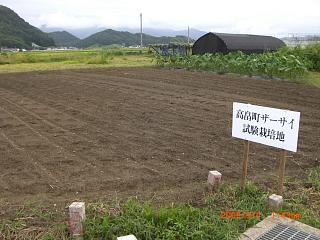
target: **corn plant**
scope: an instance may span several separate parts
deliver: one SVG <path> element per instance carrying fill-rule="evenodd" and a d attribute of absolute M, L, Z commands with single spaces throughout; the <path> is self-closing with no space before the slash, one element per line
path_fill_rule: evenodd
<path fill-rule="evenodd" d="M 275 77 L 292 79 L 302 77 L 307 71 L 308 63 L 298 56 L 292 54 L 288 54 L 281 52 L 269 52 L 261 54 L 245 54 L 241 52 L 235 52 L 223 55 L 224 54 L 211 54 L 184 56 L 156 56 L 156 64 L 163 67 L 184 68 L 190 70 L 203 70 L 216 72 L 220 74 L 227 73 L 235 73 L 249 75 L 249 76 L 256 75 L 270 78 Z"/>

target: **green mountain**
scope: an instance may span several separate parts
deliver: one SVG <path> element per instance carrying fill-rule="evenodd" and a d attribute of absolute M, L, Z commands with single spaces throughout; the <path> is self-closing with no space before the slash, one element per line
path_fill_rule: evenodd
<path fill-rule="evenodd" d="M 133 33 L 122 31 L 117 31 L 110 29 L 108 29 L 101 32 L 94 34 L 89 37 L 84 39 L 79 42 L 78 46 L 83 48 L 95 46 L 95 47 L 115 44 L 119 44 L 127 46 L 138 45 L 140 44 L 140 34 L 138 33 L 133 34 Z M 173 42 L 180 43 L 186 43 L 188 38 L 184 36 L 168 37 L 155 37 L 147 34 L 143 34 L 143 44 L 146 45 L 150 44 L 167 43 Z"/>
<path fill-rule="evenodd" d="M 140 33 L 132 33 L 125 31 L 117 31 L 109 29 L 96 33 L 82 40 L 65 31 L 52 32 L 48 34 L 41 31 L 37 28 L 32 26 L 21 18 L 12 10 L 4 6 L 0 5 L 0 47 L 19 48 L 32 49 L 32 43 L 44 47 L 54 46 L 65 47 L 76 47 L 85 48 L 94 46 L 95 47 L 117 44 L 117 45 L 132 46 L 140 44 Z M 179 43 L 186 43 L 188 38 L 184 36 L 168 37 L 157 37 L 145 34 L 143 34 L 143 45 L 153 44 L 168 43 L 172 42 Z"/>
<path fill-rule="evenodd" d="M 21 48 L 30 49 L 33 43 L 37 44 L 37 45 L 45 47 L 54 45 L 54 41 L 45 33 L 41 31 L 37 28 L 32 26 L 17 15 L 14 11 L 4 6 L 0 5 L 0 47 Z"/>
<path fill-rule="evenodd" d="M 58 31 L 54 32 L 48 33 L 49 37 L 51 37 L 54 41 L 55 45 L 58 47 L 75 47 L 78 43 L 81 40 L 78 38 L 66 31 Z"/>

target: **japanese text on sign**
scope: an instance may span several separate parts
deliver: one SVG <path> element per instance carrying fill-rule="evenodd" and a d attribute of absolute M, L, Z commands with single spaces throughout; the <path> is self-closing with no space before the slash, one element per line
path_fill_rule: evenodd
<path fill-rule="evenodd" d="M 237 103 L 233 103 L 233 113 L 232 132 L 232 136 L 238 138 L 271 146 L 295 152 L 297 151 L 297 146 L 299 127 L 300 113 L 291 111 L 271 108 L 247 104 Z"/>

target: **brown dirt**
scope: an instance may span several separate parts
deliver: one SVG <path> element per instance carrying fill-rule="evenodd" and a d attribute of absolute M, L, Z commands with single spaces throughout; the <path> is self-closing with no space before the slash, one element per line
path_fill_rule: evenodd
<path fill-rule="evenodd" d="M 136 196 L 161 202 L 166 201 L 185 201 L 196 200 L 202 196 L 208 171 L 217 169 L 223 173 L 223 181 L 240 181 L 243 141 L 231 138 L 232 101 L 236 101 L 278 108 L 288 109 L 301 112 L 301 119 L 298 152 L 289 156 L 286 175 L 293 178 L 303 177 L 306 170 L 318 165 L 320 160 L 320 89 L 291 83 L 210 74 L 177 70 L 168 70 L 133 68 L 126 69 L 117 69 L 41 72 L 0 75 L 0 188 L 2 211 L 10 205 L 19 205 L 31 202 L 69 203 L 74 200 L 83 199 L 94 201 Z M 268 188 L 276 188 L 276 184 L 279 150 L 258 144 L 252 144 L 249 169 L 249 179 Z"/>

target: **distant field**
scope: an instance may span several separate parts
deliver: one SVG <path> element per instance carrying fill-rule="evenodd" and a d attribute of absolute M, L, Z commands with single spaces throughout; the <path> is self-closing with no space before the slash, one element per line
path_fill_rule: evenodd
<path fill-rule="evenodd" d="M 13 73 L 21 72 L 44 71 L 56 70 L 79 69 L 86 69 L 99 68 L 122 67 L 133 67 L 148 66 L 152 66 L 152 59 L 147 56 L 116 56 L 109 63 L 105 64 L 92 64 L 77 62 L 68 61 L 58 62 L 52 62 L 24 63 L 14 64 L 0 65 L 0 73 Z"/>
<path fill-rule="evenodd" d="M 147 49 L 123 48 L 110 49 L 106 48 L 104 49 L 76 50 L 74 51 L 39 51 L 31 52 L 9 53 L 0 53 L 0 73 L 15 73 L 22 72 L 43 71 L 60 70 L 83 69 L 94 69 L 116 67 L 146 67 L 155 66 L 156 61 L 152 61 L 154 60 L 153 54 L 148 53 Z M 291 80 L 295 82 L 320 87 L 320 72 L 310 72 L 300 79 Z"/>
<path fill-rule="evenodd" d="M 1 53 L 0 58 L 0 73 L 8 73 L 21 72 L 38 71 L 54 70 L 75 69 L 94 68 L 117 67 L 129 67 L 148 66 L 152 65 L 152 56 L 147 54 L 147 50 L 133 49 L 126 48 L 124 49 L 98 49 L 88 50 L 66 51 L 46 51 L 32 52 L 10 53 Z"/>

